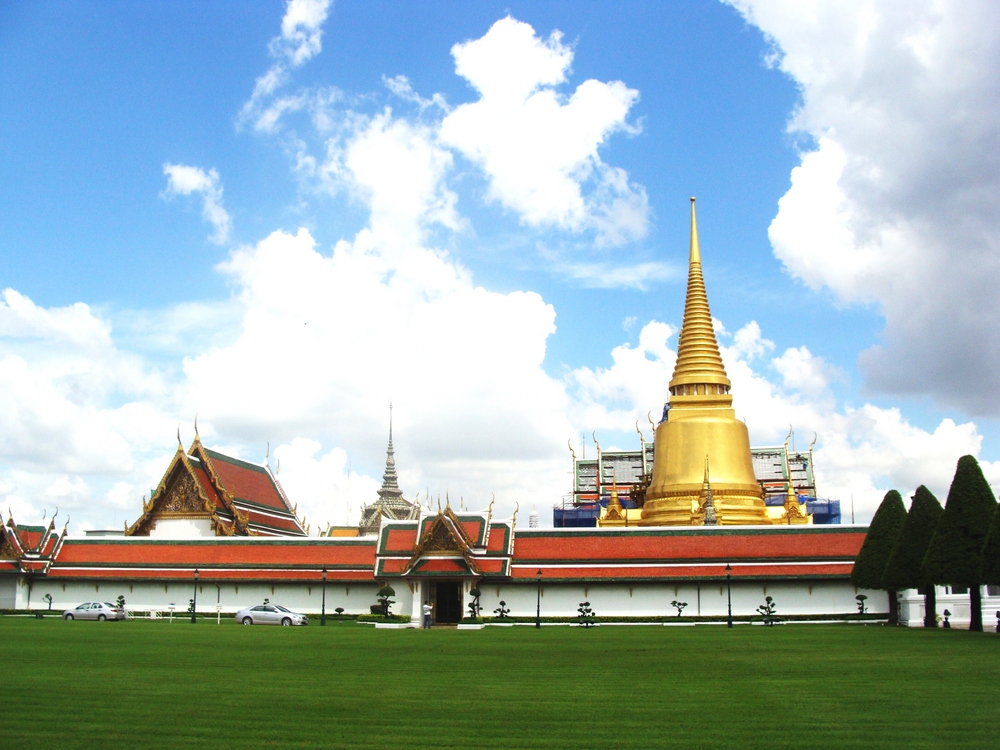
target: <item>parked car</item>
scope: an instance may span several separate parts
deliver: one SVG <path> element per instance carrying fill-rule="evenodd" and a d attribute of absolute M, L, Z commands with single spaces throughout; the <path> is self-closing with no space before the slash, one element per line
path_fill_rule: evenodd
<path fill-rule="evenodd" d="M 289 626 L 296 625 L 308 625 L 308 617 L 303 614 L 293 612 L 279 605 L 271 604 L 261 604 L 253 607 L 242 609 L 236 613 L 235 618 L 237 622 L 245 625 L 266 624 Z"/>
<path fill-rule="evenodd" d="M 68 620 L 80 619 L 83 620 L 96 620 L 100 621 L 111 620 L 122 620 L 126 619 L 126 615 L 123 609 L 117 608 L 113 604 L 106 602 L 88 602 L 80 605 L 75 608 L 63 611 L 63 619 Z"/>

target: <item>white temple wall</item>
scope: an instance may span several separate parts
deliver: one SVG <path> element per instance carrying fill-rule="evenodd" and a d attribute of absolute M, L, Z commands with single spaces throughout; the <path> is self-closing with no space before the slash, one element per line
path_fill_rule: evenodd
<path fill-rule="evenodd" d="M 949 620 L 952 627 L 967 629 L 971 619 L 970 594 L 949 594 L 950 588 L 937 585 L 935 607 L 939 620 L 939 625 L 943 621 L 945 608 L 951 613 Z M 900 592 L 900 623 L 912 627 L 922 627 L 925 613 L 924 598 L 915 588 Z M 995 591 L 994 587 L 982 587 L 982 609 L 984 630 L 993 630 L 997 623 L 997 613 L 1000 609 L 1000 595 L 989 593 L 991 589 Z"/>
<path fill-rule="evenodd" d="M 599 617 L 655 617 L 678 614 L 671 601 L 687 602 L 683 616 L 724 616 L 728 613 L 726 583 L 546 583 L 542 582 L 541 613 L 543 617 L 576 617 L 581 602 L 588 601 Z M 847 581 L 817 581 L 759 582 L 733 581 L 731 585 L 733 614 L 740 616 L 755 614 L 769 594 L 773 599 L 779 615 L 820 615 L 857 613 L 857 593 L 868 595 L 868 612 L 888 614 L 888 600 L 885 593 L 857 589 Z M 511 616 L 523 617 L 534 616 L 536 611 L 537 587 L 535 582 L 501 584 L 484 583 L 480 585 L 482 613 L 491 617 L 501 601 L 505 601 Z"/>
<path fill-rule="evenodd" d="M 542 583 L 541 613 L 543 617 L 575 617 L 580 603 L 587 600 L 600 617 L 657 617 L 677 615 L 670 601 L 687 602 L 683 616 L 724 616 L 727 612 L 725 583 Z M 48 610 L 45 594 L 53 595 L 52 611 L 62 611 L 88 601 L 116 601 L 119 594 L 125 597 L 128 608 L 135 611 L 157 610 L 165 615 L 173 602 L 176 614 L 185 612 L 194 590 L 194 582 L 106 581 L 61 581 L 3 576 L 7 608 Z M 733 615 L 744 616 L 754 614 L 767 595 L 773 596 L 778 615 L 817 615 L 857 613 L 856 593 L 865 593 L 868 612 L 887 615 L 889 601 L 884 591 L 856 590 L 848 581 L 789 581 L 772 583 L 732 581 Z M 264 599 L 312 615 L 320 615 L 323 586 L 319 583 L 216 583 L 203 581 L 198 583 L 198 613 L 211 616 L 221 603 L 223 614 L 231 615 L 239 609 L 261 603 Z M 535 582 L 480 583 L 482 614 L 490 617 L 503 599 L 512 616 L 534 617 L 536 602 Z M 330 616 L 338 606 L 351 615 L 367 614 L 375 603 L 378 584 L 327 582 L 326 611 Z M 427 593 L 428 582 L 392 580 L 395 595 L 392 613 L 410 616 L 419 623 L 420 606 Z M 938 587 L 937 612 L 950 611 L 952 626 L 967 629 L 969 621 L 969 595 L 947 593 L 945 587 Z M 900 622 L 913 627 L 923 626 L 923 598 L 913 589 L 901 593 Z M 1000 596 L 990 596 L 984 586 L 983 619 L 985 630 L 993 629 L 1000 606 Z M 469 603 L 467 580 L 463 608 Z"/>
<path fill-rule="evenodd" d="M 205 518 L 197 518 L 185 519 L 160 519 L 155 521 L 149 532 L 149 538 L 171 539 L 175 540 L 182 539 L 194 539 L 210 537 L 215 538 L 216 534 L 213 528 L 211 519 Z"/>
<path fill-rule="evenodd" d="M 194 582 L 105 581 L 73 581 L 35 580 L 30 587 L 30 602 L 27 595 L 28 587 L 22 586 L 18 609 L 49 609 L 44 597 L 48 593 L 53 596 L 52 611 L 62 611 L 87 601 L 103 601 L 115 603 L 119 595 L 124 596 L 127 608 L 134 611 L 156 610 L 166 615 L 172 602 L 175 614 L 186 612 L 194 592 Z M 284 582 L 266 583 L 228 583 L 198 582 L 197 609 L 200 614 L 208 615 L 216 613 L 216 604 L 222 604 L 222 614 L 233 614 L 240 609 L 262 603 L 265 598 L 290 609 L 312 615 L 320 614 L 322 606 L 322 584 L 318 582 L 309 584 Z M 326 586 L 326 611 L 329 617 L 340 606 L 349 614 L 367 614 L 376 602 L 377 584 L 328 582 Z M 405 584 L 393 586 L 397 592 L 393 611 L 407 613 L 406 609 L 400 609 L 401 595 L 409 592 Z M 402 596 L 408 606 L 410 597 Z"/>

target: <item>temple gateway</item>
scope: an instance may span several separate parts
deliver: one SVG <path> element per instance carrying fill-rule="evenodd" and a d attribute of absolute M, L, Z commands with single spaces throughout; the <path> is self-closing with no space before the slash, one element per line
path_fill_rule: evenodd
<path fill-rule="evenodd" d="M 478 511 L 454 510 L 447 501 L 435 513 L 405 499 L 398 484 L 391 427 L 382 486 L 356 527 L 329 528 L 315 537 L 267 465 L 252 464 L 204 447 L 197 434 L 187 451 L 181 445 L 135 521 L 119 531 L 68 536 L 65 527 L 20 525 L 11 517 L 0 529 L 0 609 L 64 609 L 89 600 L 115 601 L 121 595 L 133 612 L 184 612 L 195 597 L 199 613 L 228 614 L 265 598 L 302 612 L 368 614 L 379 588 L 388 582 L 395 591 L 395 610 L 419 626 L 423 603 L 431 603 L 436 624 L 458 623 L 476 604 L 484 615 L 506 612 L 513 617 L 574 617 L 583 601 L 604 618 L 643 618 L 683 614 L 703 618 L 750 615 L 770 597 L 782 616 L 833 617 L 857 613 L 859 594 L 871 612 L 888 613 L 886 592 L 858 591 L 849 578 L 868 528 L 840 524 L 839 508 L 816 496 L 811 449 L 803 454 L 788 447 L 751 449 L 746 425 L 737 418 L 710 316 L 692 198 L 687 295 L 669 401 L 649 443 L 640 433 L 640 451 L 597 452 L 597 459 L 575 458 L 572 500 L 555 509 L 555 528 L 522 528 L 514 517 L 495 518 L 491 501 Z M 937 607 L 949 607 L 956 624 L 968 619 L 968 597 L 941 590 Z M 902 621 L 922 622 L 922 599 L 913 592 L 903 600 Z M 1000 601 L 984 601 L 984 607 L 1000 608 Z"/>

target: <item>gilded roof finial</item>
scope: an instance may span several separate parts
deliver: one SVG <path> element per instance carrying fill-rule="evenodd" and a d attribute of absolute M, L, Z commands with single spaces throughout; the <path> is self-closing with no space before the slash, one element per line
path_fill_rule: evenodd
<path fill-rule="evenodd" d="M 567 445 L 574 461 L 576 461 L 576 456 L 575 451 L 572 446 L 571 443 L 570 439 L 567 440 Z"/>
<path fill-rule="evenodd" d="M 183 451 L 183 445 L 181 441 L 179 424 L 178 423 L 177 432 L 177 440 L 179 447 L 180 450 Z"/>
<path fill-rule="evenodd" d="M 689 260 L 689 273 L 683 321 L 679 337 L 675 368 L 669 385 L 672 395 L 704 395 L 704 391 L 693 394 L 677 393 L 673 390 L 678 386 L 722 386 L 723 393 L 727 395 L 731 384 L 723 365 L 714 329 L 703 278 L 695 209 L 695 200 L 692 196 Z M 716 389 L 709 393 L 719 393 Z"/>
<path fill-rule="evenodd" d="M 608 516 L 610 516 L 612 511 L 613 510 L 617 511 L 619 519 L 622 515 L 622 507 L 618 495 L 616 479 L 616 472 L 613 476 L 613 481 L 610 499 L 607 507 L 608 511 Z"/>
<path fill-rule="evenodd" d="M 198 425 L 198 414 L 196 413 L 194 417 L 194 421 L 195 443 L 200 442 L 200 439 Z"/>
<path fill-rule="evenodd" d="M 705 461 L 705 467 L 703 493 L 705 498 L 704 505 L 705 510 L 704 521 L 704 525 L 709 526 L 717 525 L 717 521 L 711 487 L 709 471 L 709 458 L 706 454 Z"/>

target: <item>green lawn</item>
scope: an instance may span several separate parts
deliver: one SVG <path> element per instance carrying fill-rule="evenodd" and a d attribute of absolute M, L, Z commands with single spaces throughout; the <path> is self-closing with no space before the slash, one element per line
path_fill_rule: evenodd
<path fill-rule="evenodd" d="M 0 655 L 6 670 L 0 745 L 5 748 L 184 747 L 516 748 L 789 747 L 994 747 L 1000 726 L 1000 636 L 943 630 L 891 629 L 875 626 L 688 627 L 490 628 L 480 631 L 394 631 L 353 624 L 283 628 L 247 627 L 203 621 L 100 623 L 0 617 Z"/>

